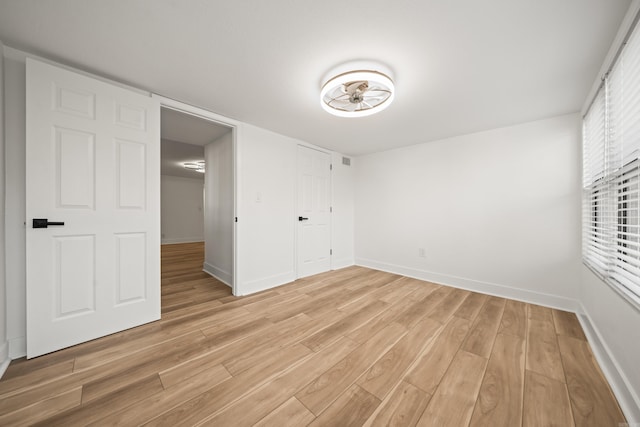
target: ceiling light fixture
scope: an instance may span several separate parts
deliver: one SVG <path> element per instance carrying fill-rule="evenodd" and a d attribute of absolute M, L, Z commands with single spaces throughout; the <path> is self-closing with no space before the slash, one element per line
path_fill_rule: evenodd
<path fill-rule="evenodd" d="M 187 162 L 183 164 L 184 168 L 188 169 L 189 170 L 193 170 L 197 172 L 204 173 L 205 171 L 205 162 L 203 161 L 199 161 L 195 162 Z"/>
<path fill-rule="evenodd" d="M 334 115 L 344 117 L 362 117 L 377 113 L 387 108 L 394 99 L 394 83 L 388 75 L 379 71 L 367 70 L 356 70 L 341 73 L 329 79 L 322 87 L 320 95 L 321 104 L 324 110 Z"/>

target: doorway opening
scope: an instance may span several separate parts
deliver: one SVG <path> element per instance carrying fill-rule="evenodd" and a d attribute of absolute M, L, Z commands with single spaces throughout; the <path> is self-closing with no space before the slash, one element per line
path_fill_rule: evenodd
<path fill-rule="evenodd" d="M 234 284 L 234 245 L 235 192 L 234 165 L 235 127 L 189 111 L 189 107 L 165 106 L 161 99 L 161 220 L 162 314 L 232 293 Z"/>

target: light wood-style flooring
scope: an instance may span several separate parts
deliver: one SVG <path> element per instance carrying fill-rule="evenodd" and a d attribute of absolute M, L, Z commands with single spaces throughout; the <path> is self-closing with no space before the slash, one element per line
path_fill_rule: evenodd
<path fill-rule="evenodd" d="M 258 294 L 240 298 L 232 296 L 228 287 L 202 272 L 202 244 L 165 245 L 162 249 L 162 320 L 31 360 L 14 360 L 0 382 L 0 426 L 37 424 L 45 426 L 106 425 L 317 426 L 387 425 L 402 426 L 616 426 L 625 421 L 617 403 L 594 358 L 575 314 L 434 284 L 360 267 L 351 267 L 310 277 Z"/>

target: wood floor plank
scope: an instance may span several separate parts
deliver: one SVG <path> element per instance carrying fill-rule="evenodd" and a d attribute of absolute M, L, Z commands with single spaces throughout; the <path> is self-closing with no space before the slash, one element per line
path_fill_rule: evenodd
<path fill-rule="evenodd" d="M 414 427 L 418 422 L 430 400 L 432 396 L 403 380 L 388 398 L 382 402 L 379 408 L 367 422 L 372 427 L 395 426 Z"/>
<path fill-rule="evenodd" d="M 488 301 L 484 304 L 473 325 L 462 348 L 464 350 L 478 355 L 483 357 L 488 358 L 490 354 L 501 320 L 505 304 L 505 299 L 494 297 L 489 297 Z"/>
<path fill-rule="evenodd" d="M 0 416 L 0 425 L 7 426 L 29 426 L 72 408 L 79 406 L 81 402 L 82 387 L 78 387 L 71 390 L 63 392 L 44 400 L 41 400 L 12 412 Z"/>
<path fill-rule="evenodd" d="M 263 317 L 258 317 L 246 323 L 220 328 L 213 326 L 209 328 L 202 329 L 202 332 L 207 338 L 216 342 L 220 345 L 233 342 L 251 335 L 255 335 L 260 333 L 274 324 Z"/>
<path fill-rule="evenodd" d="M 318 330 L 321 326 L 315 320 L 310 318 L 303 313 L 275 324 L 270 329 L 247 341 L 247 345 L 242 352 L 229 353 L 222 363 L 228 369 L 231 374 L 235 376 L 247 369 L 249 369 L 261 360 L 284 347 L 300 342 L 307 336 Z"/>
<path fill-rule="evenodd" d="M 165 386 L 165 390 L 147 397 L 140 401 L 123 409 L 110 411 L 108 415 L 90 424 L 97 427 L 106 426 L 134 426 L 141 425 L 149 420 L 182 404 L 187 401 L 208 391 L 223 382 L 233 378 L 222 365 L 216 365 L 187 378 L 169 387 Z"/>
<path fill-rule="evenodd" d="M 346 301 L 351 299 L 355 295 L 362 295 L 362 290 L 353 290 L 340 293 L 340 287 L 333 289 L 331 294 L 319 297 L 313 297 L 308 294 L 304 302 L 291 305 L 287 307 L 282 307 L 278 310 L 273 312 L 267 313 L 266 317 L 273 322 L 277 322 L 298 314 L 303 313 L 315 318 L 319 318 L 322 314 L 334 309 Z"/>
<path fill-rule="evenodd" d="M 305 426 L 315 419 L 315 416 L 303 405 L 294 397 L 292 397 L 253 426 L 258 427 L 281 427 L 286 425 L 297 426 Z"/>
<path fill-rule="evenodd" d="M 422 426 L 466 426 L 470 421 L 487 363 L 486 358 L 461 350 L 456 355 L 451 365 L 431 399 L 417 425 Z"/>
<path fill-rule="evenodd" d="M 145 425 L 166 426 L 192 426 L 200 423 L 212 416 L 226 406 L 230 404 L 284 370 L 301 361 L 313 353 L 306 347 L 301 345 L 284 349 L 274 358 L 265 359 L 262 363 L 243 373 L 219 384 L 199 395 L 165 412 L 157 414 L 155 418 L 148 421 Z"/>
<path fill-rule="evenodd" d="M 73 366 L 75 355 L 60 351 L 52 353 L 33 359 L 28 360 L 25 358 L 13 359 L 3 375 L 0 385 L 0 390 L 6 390 L 6 384 L 10 379 L 15 378 L 23 377 L 28 375 L 32 377 L 35 372 L 46 370 L 52 366 L 56 365 L 63 368 L 59 368 L 51 369 L 56 377 L 58 370 L 62 371 L 66 371 L 66 367 L 69 362 Z M 41 378 L 48 378 L 47 374 L 41 375 Z"/>
<path fill-rule="evenodd" d="M 172 339 L 177 338 L 187 333 L 197 331 L 208 324 L 218 322 L 228 322 L 232 324 L 235 319 L 249 315 L 247 311 L 242 309 L 232 310 L 221 307 L 215 308 L 208 307 L 207 311 L 192 313 L 194 314 L 180 318 L 172 318 L 163 324 L 151 324 L 147 327 L 134 328 L 139 331 L 125 331 L 121 334 L 128 337 L 111 345 L 83 355 L 76 357 L 74 367 L 75 372 L 93 368 L 103 364 L 115 362 L 116 360 L 131 357 L 145 357 L 144 355 L 153 345 L 161 345 Z"/>
<path fill-rule="evenodd" d="M 567 389 L 565 384 L 561 382 L 527 370 L 525 376 L 525 382 L 522 426 L 527 427 L 550 426 L 575 426 L 574 420 L 571 411 Z"/>
<path fill-rule="evenodd" d="M 325 409 L 361 375 L 371 366 L 392 346 L 405 335 L 406 331 L 404 327 L 394 322 L 364 343 L 342 360 L 321 375 L 295 395 L 298 399 L 317 416 Z"/>
<path fill-rule="evenodd" d="M 442 328 L 442 324 L 439 322 L 430 318 L 424 318 L 400 340 L 360 378 L 357 382 L 361 387 L 382 400 L 392 389 L 402 375 L 415 360 L 418 355 L 422 352 L 424 348 Z"/>
<path fill-rule="evenodd" d="M 310 304 L 310 306 L 305 309 L 304 313 L 315 319 L 319 319 L 326 318 L 327 314 L 332 313 L 336 308 L 348 306 L 350 302 L 354 302 L 366 297 L 370 291 L 365 287 L 354 289 L 344 289 L 343 293 L 338 293 L 325 300 L 320 304 Z"/>
<path fill-rule="evenodd" d="M 501 333 L 497 335 L 496 339 L 482 383 L 470 424 L 472 426 L 519 426 L 522 422 L 522 404 L 524 385 L 525 361 L 525 339 L 520 337 Z"/>
<path fill-rule="evenodd" d="M 404 379 L 429 394 L 433 395 L 442 378 L 446 372 L 470 329 L 470 321 L 463 319 L 454 316 L 444 327 L 439 336 L 435 339 L 431 345 L 420 357 L 415 364 L 407 374 Z"/>
<path fill-rule="evenodd" d="M 460 289 L 454 289 L 428 313 L 428 317 L 443 323 L 447 321 L 470 294 L 470 292 Z"/>
<path fill-rule="evenodd" d="M 605 426 L 610 425 L 614 426 L 626 423 L 625 417 L 621 411 L 613 394 L 593 356 L 587 342 L 581 339 L 567 336 L 559 336 L 559 345 L 567 380 L 567 385 L 569 392 L 573 414 L 576 424 L 582 426 Z"/>
<path fill-rule="evenodd" d="M 371 337 L 386 327 L 393 322 L 404 313 L 407 309 L 416 303 L 410 299 L 404 299 L 392 305 L 364 324 L 359 327 L 355 330 L 347 334 L 348 337 L 360 343 L 367 341 Z"/>
<path fill-rule="evenodd" d="M 166 389 L 180 385 L 195 376 L 204 375 L 209 375 L 212 370 L 216 374 L 219 370 L 222 377 L 224 372 L 230 377 L 231 375 L 225 367 L 220 362 L 220 358 L 199 357 L 190 359 L 185 363 L 173 366 L 158 373 L 164 388 Z"/>
<path fill-rule="evenodd" d="M 141 379 L 158 372 L 173 364 L 177 361 L 199 352 L 198 346 L 206 342 L 200 331 L 191 333 L 162 345 L 156 346 L 145 352 L 145 357 L 140 356 L 135 358 L 130 358 L 125 361 L 118 361 L 102 366 L 102 376 L 98 379 L 85 383 L 83 387 L 82 400 L 83 404 L 125 387 Z"/>
<path fill-rule="evenodd" d="M 407 284 L 404 282 L 402 277 L 398 278 L 400 279 L 395 280 L 384 287 L 379 289 L 373 293 L 375 297 L 381 300 L 390 304 L 393 304 L 407 298 L 416 291 L 415 287 Z"/>
<path fill-rule="evenodd" d="M 269 383 L 250 392 L 240 401 L 236 402 L 212 417 L 206 420 L 207 425 L 216 426 L 223 425 L 246 426 L 252 425 L 270 413 L 300 390 L 311 381 L 318 377 L 357 348 L 358 344 L 346 338 L 342 339 L 308 358 L 301 363 L 279 376 Z"/>
<path fill-rule="evenodd" d="M 62 376 L 52 381 L 46 382 L 40 385 L 12 391 L 11 393 L 0 396 L 0 407 L 2 407 L 2 414 L 16 411 L 40 401 L 44 401 L 52 399 L 61 394 L 68 393 L 78 388 L 82 389 L 83 383 L 100 378 L 101 374 L 92 370 Z"/>
<path fill-rule="evenodd" d="M 243 308 L 251 312 L 256 313 L 262 313 L 263 317 L 266 311 L 270 309 L 276 308 L 279 306 L 288 306 L 296 303 L 308 296 L 291 292 L 293 293 L 276 295 L 271 298 L 256 301 L 250 304 L 245 305 Z"/>
<path fill-rule="evenodd" d="M 525 339 L 527 330 L 527 311 L 525 303 L 513 300 L 507 300 L 505 306 L 498 333 L 509 334 Z"/>
<path fill-rule="evenodd" d="M 40 425 L 43 427 L 53 427 L 57 426 L 64 427 L 76 425 L 85 425 L 101 419 L 113 412 L 113 407 L 125 408 L 132 405 L 148 396 L 154 395 L 163 391 L 162 384 L 157 374 L 155 374 L 132 383 L 126 387 L 105 395 L 86 404 L 81 405 L 47 419 L 36 425 Z"/>
<path fill-rule="evenodd" d="M 335 341 L 344 335 L 352 331 L 368 321 L 387 308 L 388 304 L 382 301 L 374 300 L 363 307 L 332 324 L 326 328 L 319 331 L 315 334 L 301 342 L 315 352 Z"/>
<path fill-rule="evenodd" d="M 555 329 L 558 335 L 571 337 L 585 341 L 587 340 L 576 314 L 564 311 L 553 309 L 552 312 Z"/>
<path fill-rule="evenodd" d="M 472 292 L 463 302 L 454 314 L 455 316 L 469 320 L 474 320 L 478 314 L 488 298 L 488 296 L 476 292 Z"/>
<path fill-rule="evenodd" d="M 384 288 L 389 284 L 403 277 L 396 274 L 381 271 L 377 271 L 376 274 L 366 281 L 352 280 L 346 286 L 347 289 L 359 289 L 364 287 L 371 291 L 370 293 L 377 296 L 374 291 Z"/>
<path fill-rule="evenodd" d="M 39 369 L 35 369 L 31 372 L 26 371 L 31 375 L 18 374 L 0 382 L 0 396 L 5 395 L 13 391 L 21 389 L 33 387 L 44 382 L 50 381 L 65 375 L 69 374 L 73 371 L 74 359 L 70 359 L 48 366 L 43 367 Z M 0 399 L 0 414 L 4 413 L 2 399 Z"/>
<path fill-rule="evenodd" d="M 403 277 L 403 286 L 410 286 L 415 288 L 415 292 L 409 294 L 408 297 L 412 300 L 417 302 L 423 300 L 425 296 L 433 294 L 437 290 L 441 288 L 447 288 L 440 285 L 429 282 L 407 277 Z"/>
<path fill-rule="evenodd" d="M 440 302 L 448 295 L 452 292 L 451 288 L 440 287 L 428 293 L 421 298 L 417 300 L 411 305 L 393 321 L 404 326 L 408 329 L 412 328 L 424 317 L 437 307 Z M 417 294 L 415 292 L 412 296 Z"/>
<path fill-rule="evenodd" d="M 556 380 L 561 382 L 565 382 L 565 377 L 558 345 L 557 338 L 552 320 L 537 320 L 530 318 L 528 322 L 526 369 Z"/>
<path fill-rule="evenodd" d="M 533 304 L 528 304 L 528 315 L 529 319 L 537 320 L 542 321 L 553 321 L 552 313 L 552 309 L 545 307 Z"/>
<path fill-rule="evenodd" d="M 381 402 L 376 397 L 354 384 L 334 401 L 328 408 L 309 425 L 310 427 L 327 426 L 343 427 L 352 426 L 361 426 L 369 417 Z"/>

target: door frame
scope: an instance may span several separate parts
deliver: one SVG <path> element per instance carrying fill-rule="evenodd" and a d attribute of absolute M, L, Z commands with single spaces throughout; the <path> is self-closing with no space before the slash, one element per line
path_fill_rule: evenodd
<path fill-rule="evenodd" d="M 228 118 L 201 108 L 190 105 L 183 102 L 179 101 L 156 94 L 152 94 L 152 97 L 158 99 L 160 104 L 160 109 L 164 108 L 169 109 L 222 125 L 231 128 L 232 138 L 232 154 L 233 158 L 232 165 L 233 195 L 233 214 L 234 218 L 238 217 L 238 155 L 237 145 L 240 122 Z M 232 254 L 233 258 L 232 267 L 232 291 L 233 295 L 237 295 L 237 286 L 238 282 L 237 277 L 238 267 L 237 224 L 234 220 L 232 232 Z"/>
<path fill-rule="evenodd" d="M 329 155 L 331 167 L 329 177 L 329 195 L 331 211 L 329 218 L 329 233 L 330 249 L 333 250 L 333 213 L 332 208 L 334 203 L 333 196 L 333 151 L 308 143 L 302 141 L 298 141 L 295 147 L 296 153 L 296 169 L 295 182 L 294 205 L 294 211 L 292 216 L 294 224 L 294 270 L 296 279 L 300 279 L 300 273 L 298 267 L 298 253 L 299 249 L 298 245 L 299 231 L 297 216 L 298 218 L 299 187 L 300 183 L 298 177 L 299 168 L 298 159 L 298 147 L 303 147 L 322 152 Z M 330 264 L 329 271 L 333 270 L 333 255 L 331 252 L 330 257 Z"/>

